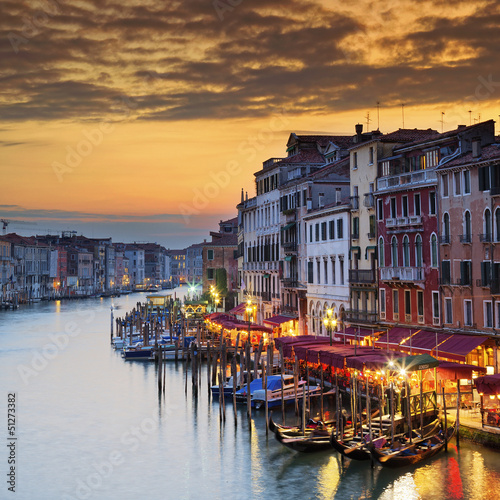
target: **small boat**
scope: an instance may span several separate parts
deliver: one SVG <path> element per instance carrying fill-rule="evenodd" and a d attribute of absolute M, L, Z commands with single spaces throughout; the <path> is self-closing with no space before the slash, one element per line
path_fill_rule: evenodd
<path fill-rule="evenodd" d="M 267 404 L 269 408 L 281 406 L 283 397 L 285 404 L 294 402 L 296 397 L 301 400 L 304 394 L 309 395 L 319 394 L 321 389 L 319 385 L 315 386 L 306 386 L 306 381 L 302 380 L 299 381 L 297 391 L 295 391 L 293 376 L 289 375 L 284 377 L 284 385 L 282 391 L 282 387 L 281 375 L 268 376 L 267 391 Z M 265 406 L 266 402 L 266 390 L 262 388 L 255 390 L 252 396 L 252 407 L 259 409 Z"/>
<path fill-rule="evenodd" d="M 418 463 L 429 459 L 434 456 L 445 447 L 446 443 L 451 440 L 456 431 L 456 422 L 444 432 L 443 429 L 428 437 L 423 437 L 405 445 L 401 443 L 397 447 L 395 442 L 391 447 L 384 448 L 370 447 L 370 451 L 374 459 L 384 467 L 395 468 L 403 467 L 409 465 L 414 465 Z"/>
<path fill-rule="evenodd" d="M 325 436 L 329 437 L 335 423 L 334 421 L 328 421 L 324 422 L 318 419 L 309 419 L 304 428 L 306 435 Z M 268 427 L 270 431 L 278 435 L 278 433 L 283 437 L 303 437 L 302 426 L 285 426 L 274 422 L 271 414 L 269 418 Z"/>
<path fill-rule="evenodd" d="M 324 436 L 310 435 L 290 437 L 285 437 L 281 432 L 275 433 L 275 438 L 283 445 L 295 451 L 305 453 L 320 452 L 318 451 L 333 450 L 330 441 L 328 434 Z"/>
<path fill-rule="evenodd" d="M 233 383 L 233 377 L 231 376 L 226 378 L 226 380 L 223 385 L 223 392 L 226 397 L 232 396 L 234 384 Z M 236 391 L 240 390 L 242 388 L 246 387 L 247 382 L 247 378 L 248 372 L 244 371 L 241 377 L 239 372 L 237 372 Z M 218 384 L 211 386 L 212 397 L 219 397 L 219 391 L 220 389 Z M 261 372 L 259 369 L 259 375 Z"/>
<path fill-rule="evenodd" d="M 264 393 L 263 386 L 263 378 L 257 378 L 250 383 L 250 393 L 252 400 L 251 406 L 255 408 L 255 402 L 253 398 L 257 390 Z M 267 377 L 267 389 L 275 388 L 278 386 L 281 393 L 281 375 L 273 375 Z M 236 392 L 236 401 L 242 403 L 247 403 L 247 384 Z M 283 376 L 284 380 L 284 390 L 291 390 L 293 393 L 294 387 L 294 379 L 293 375 L 287 375 L 289 374 Z M 300 381 L 299 384 L 305 384 L 305 381 Z"/>

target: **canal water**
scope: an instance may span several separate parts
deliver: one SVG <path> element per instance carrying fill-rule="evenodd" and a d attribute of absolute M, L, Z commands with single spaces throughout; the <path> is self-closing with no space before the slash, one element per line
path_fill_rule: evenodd
<path fill-rule="evenodd" d="M 496 498 L 500 489 L 500 454 L 465 442 L 457 449 L 455 445 L 423 466 L 394 471 L 342 459 L 333 451 L 310 455 L 297 454 L 281 446 L 272 435 L 266 438 L 264 416 L 258 413 L 249 423 L 244 408 L 238 408 L 238 421 L 235 425 L 231 404 L 227 404 L 225 424 L 220 423 L 218 402 L 209 400 L 205 369 L 198 398 L 192 395 L 190 372 L 186 391 L 184 366 L 167 363 L 165 396 L 159 395 L 154 363 L 126 362 L 110 346 L 110 307 L 113 300 L 116 315 L 122 315 L 133 308 L 144 295 L 136 294 L 113 299 L 90 299 L 77 301 L 40 303 L 17 310 L 0 312 L 0 336 L 1 438 L 8 444 L 12 443 L 7 428 L 7 394 L 15 393 L 15 493 L 9 490 L 11 448 L 4 445 L 0 453 L 1 473 L 0 498 L 47 500 L 101 499 L 105 500 L 216 499 L 485 499 Z"/>

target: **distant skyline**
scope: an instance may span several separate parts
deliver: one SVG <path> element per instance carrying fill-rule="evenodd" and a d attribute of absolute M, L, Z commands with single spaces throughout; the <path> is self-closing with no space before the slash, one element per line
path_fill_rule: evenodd
<path fill-rule="evenodd" d="M 500 108 L 499 34 L 500 6 L 496 1 L 429 0 L 388 0 L 382 3 L 362 0 L 349 5 L 337 0 L 230 0 L 186 0 L 182 1 L 138 0 L 63 0 L 0 1 L 0 160 L 1 176 L 0 217 L 34 223 L 9 226 L 8 231 L 34 235 L 49 230 L 73 230 L 91 237 L 111 236 L 114 241 L 152 241 L 174 249 L 202 241 L 221 219 L 234 218 L 242 189 L 254 196 L 254 174 L 268 157 L 283 157 L 290 132 L 339 135 L 353 134 L 356 122 L 385 133 L 403 127 L 448 130 L 480 120 L 498 119 Z"/>

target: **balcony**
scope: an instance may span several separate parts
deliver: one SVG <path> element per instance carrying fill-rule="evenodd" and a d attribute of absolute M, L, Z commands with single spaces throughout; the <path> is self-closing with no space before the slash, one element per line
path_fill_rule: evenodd
<path fill-rule="evenodd" d="M 352 196 L 348 199 L 350 199 L 351 209 L 354 210 L 359 210 L 359 196 Z"/>
<path fill-rule="evenodd" d="M 369 239 L 375 239 L 375 234 L 374 232 L 371 232 L 367 233 L 368 240 Z"/>
<path fill-rule="evenodd" d="M 466 244 L 470 244 L 472 239 L 472 238 L 471 234 L 463 234 L 459 236 L 460 240 L 461 243 Z"/>
<path fill-rule="evenodd" d="M 452 283 L 451 277 L 449 276 L 442 276 L 439 280 L 440 285 L 451 285 Z"/>
<path fill-rule="evenodd" d="M 261 296 L 263 301 L 267 301 L 267 302 L 271 301 L 272 294 L 269 292 L 261 292 Z"/>
<path fill-rule="evenodd" d="M 476 285 L 477 287 L 481 287 L 485 288 L 490 286 L 490 280 L 488 279 L 484 279 L 484 281 L 481 277 L 480 279 L 476 279 Z"/>
<path fill-rule="evenodd" d="M 450 235 L 441 235 L 440 234 L 439 239 L 440 244 L 450 244 Z"/>
<path fill-rule="evenodd" d="M 412 282 L 424 280 L 424 269 L 420 267 L 381 267 L 380 269 L 381 281 L 391 281 L 395 280 L 404 281 L 412 281 Z"/>
<path fill-rule="evenodd" d="M 490 233 L 486 233 L 484 234 L 479 234 L 479 238 L 480 242 L 487 243 L 491 243 L 492 241 L 492 234 Z"/>
<path fill-rule="evenodd" d="M 359 238 L 359 233 L 353 233 L 352 232 L 351 237 L 353 240 L 358 240 Z"/>
<path fill-rule="evenodd" d="M 422 216 L 410 216 L 408 217 L 404 217 L 390 218 L 385 221 L 386 227 L 409 226 L 418 225 L 422 225 Z"/>
<path fill-rule="evenodd" d="M 297 211 L 296 208 L 290 208 L 292 209 L 283 210 L 283 212 L 282 212 L 286 219 L 286 223 L 295 222 L 296 220 L 296 215 Z"/>
<path fill-rule="evenodd" d="M 368 208 L 374 208 L 375 204 L 375 200 L 374 195 L 373 193 L 368 193 L 364 195 L 364 206 Z"/>
<path fill-rule="evenodd" d="M 392 190 L 402 187 L 412 185 L 412 186 L 417 185 L 433 184 L 437 183 L 437 172 L 429 170 L 416 171 L 418 172 L 405 173 L 393 176 L 380 178 L 377 181 L 377 191 Z"/>
<path fill-rule="evenodd" d="M 285 253 L 296 253 L 297 251 L 297 243 L 295 242 L 285 242 L 287 243 L 282 243 L 282 247 Z"/>
<path fill-rule="evenodd" d="M 290 278 L 286 278 L 282 279 L 282 283 L 284 288 L 298 288 L 299 284 L 299 282 L 297 278 L 289 277 Z"/>
<path fill-rule="evenodd" d="M 378 321 L 378 313 L 371 311 L 358 311 L 346 310 L 346 322 L 350 322 L 354 321 L 366 323 L 374 323 Z"/>
<path fill-rule="evenodd" d="M 375 271 L 370 269 L 366 270 L 362 270 L 358 269 L 359 270 L 349 270 L 349 283 L 375 283 L 376 281 Z"/>

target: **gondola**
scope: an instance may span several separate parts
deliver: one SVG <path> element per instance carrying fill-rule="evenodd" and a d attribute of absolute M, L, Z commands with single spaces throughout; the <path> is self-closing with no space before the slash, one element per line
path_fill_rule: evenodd
<path fill-rule="evenodd" d="M 370 447 L 370 451 L 374 459 L 382 466 L 392 468 L 397 468 L 416 464 L 429 459 L 434 456 L 445 447 L 446 443 L 451 440 L 456 431 L 456 422 L 448 428 L 445 434 L 442 429 L 438 432 L 429 437 L 419 439 L 408 445 L 396 450 L 390 447 L 379 449 L 373 446 Z"/>
<path fill-rule="evenodd" d="M 327 436 L 328 438 L 334 426 L 335 421 L 322 421 L 320 420 L 310 419 L 305 426 L 305 433 L 310 434 Z M 273 421 L 272 414 L 269 417 L 268 427 L 270 431 L 276 434 L 279 433 L 284 437 L 292 437 L 296 436 L 298 437 L 303 436 L 302 426 L 287 426 L 279 424 Z"/>
<path fill-rule="evenodd" d="M 386 437 L 382 436 L 376 436 L 372 441 L 369 446 L 365 436 L 364 438 L 361 432 L 354 436 L 351 429 L 348 434 L 344 435 L 343 439 L 336 439 L 334 430 L 330 437 L 331 446 L 344 456 L 356 460 L 369 460 L 371 457 L 369 448 L 377 448 L 377 447 L 387 443 Z M 438 430 L 440 426 L 439 418 L 434 420 L 434 421 L 424 427 L 422 431 L 414 430 L 412 435 L 417 439 L 434 435 Z M 403 435 L 398 435 L 399 439 Z"/>
<path fill-rule="evenodd" d="M 285 446 L 295 451 L 305 453 L 319 452 L 332 449 L 328 435 L 321 436 L 311 435 L 289 437 L 278 431 L 275 436 L 278 441 Z"/>

